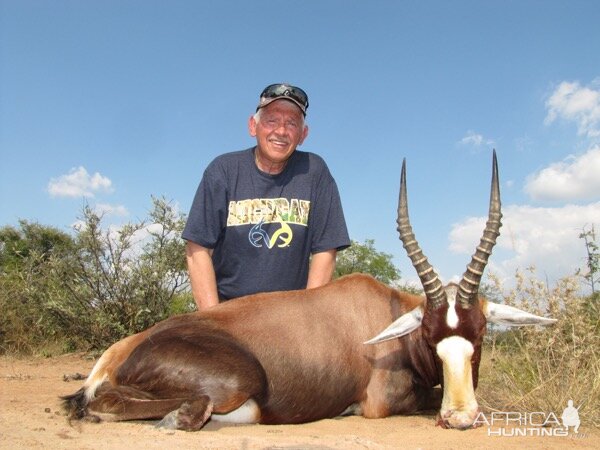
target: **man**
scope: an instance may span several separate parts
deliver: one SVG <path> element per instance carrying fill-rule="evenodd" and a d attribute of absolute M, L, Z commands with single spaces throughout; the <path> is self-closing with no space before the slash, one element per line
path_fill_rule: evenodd
<path fill-rule="evenodd" d="M 222 301 L 258 292 L 312 288 L 325 284 L 331 280 L 335 267 L 336 253 L 350 244 L 337 187 L 324 161 L 316 154 L 295 150 L 306 138 L 309 130 L 304 121 L 309 100 L 303 89 L 287 84 L 272 84 L 262 91 L 256 113 L 248 119 L 249 134 L 256 139 L 256 147 L 219 156 L 209 164 L 198 187 L 183 234 L 187 244 L 186 254 L 193 295 L 199 309 L 211 307 Z"/>

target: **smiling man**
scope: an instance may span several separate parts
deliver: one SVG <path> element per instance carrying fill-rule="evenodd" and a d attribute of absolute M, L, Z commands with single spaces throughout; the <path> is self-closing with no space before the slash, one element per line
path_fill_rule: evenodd
<path fill-rule="evenodd" d="M 334 271 L 337 252 L 350 244 L 337 186 L 323 159 L 316 154 L 297 150 L 309 134 L 305 119 L 309 99 L 302 89 L 288 84 L 273 84 L 263 90 L 255 114 L 250 117 L 248 125 L 250 135 L 256 138 L 256 147 L 219 156 L 207 167 L 197 190 L 183 235 L 187 243 L 187 261 L 194 298 L 199 309 L 211 307 L 222 301 L 258 292 L 313 288 L 330 282 Z"/>

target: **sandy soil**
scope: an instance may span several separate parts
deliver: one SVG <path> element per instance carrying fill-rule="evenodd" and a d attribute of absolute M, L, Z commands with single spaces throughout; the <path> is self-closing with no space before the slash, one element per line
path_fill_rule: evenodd
<path fill-rule="evenodd" d="M 82 381 L 66 381 L 64 376 L 78 373 L 87 374 L 95 363 L 81 355 L 66 355 L 61 357 L 20 359 L 0 356 L 0 449 L 140 449 L 188 448 L 217 449 L 341 449 L 442 448 L 446 449 L 515 448 L 573 448 L 577 449 L 600 448 L 600 430 L 586 428 L 583 423 L 578 434 L 567 437 L 529 436 L 489 436 L 487 427 L 466 431 L 446 430 L 436 427 L 433 416 L 392 417 L 385 419 L 371 420 L 358 417 L 325 420 L 302 425 L 284 425 L 280 426 L 250 425 L 233 426 L 210 423 L 201 431 L 192 433 L 154 428 L 154 422 L 104 423 L 68 423 L 60 408 L 58 396 L 72 393 L 81 386 Z"/>

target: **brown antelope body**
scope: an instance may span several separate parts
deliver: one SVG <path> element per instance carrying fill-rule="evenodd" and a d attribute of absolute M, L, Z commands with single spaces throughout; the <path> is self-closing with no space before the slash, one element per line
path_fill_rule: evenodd
<path fill-rule="evenodd" d="M 366 275 L 358 274 L 347 276 L 316 289 L 251 295 L 221 304 L 211 309 L 170 318 L 142 332 L 119 341 L 104 353 L 79 391 L 63 398 L 71 418 L 98 417 L 105 420 L 161 419 L 160 426 L 198 431 L 208 419 L 241 423 L 300 423 L 347 414 L 360 414 L 370 419 L 434 409 L 439 410 L 439 422 L 443 427 L 467 428 L 472 426 L 479 410 L 475 398 L 482 340 L 487 321 L 510 325 L 547 324 L 554 321 L 480 299 L 477 295 L 479 282 L 500 228 L 500 201 L 495 153 L 489 219 L 480 244 L 460 283 L 444 287 L 418 246 L 409 223 L 406 196 L 405 167 L 403 163 L 398 222 L 401 239 L 424 287 L 425 297 L 414 296 L 391 288 Z"/>

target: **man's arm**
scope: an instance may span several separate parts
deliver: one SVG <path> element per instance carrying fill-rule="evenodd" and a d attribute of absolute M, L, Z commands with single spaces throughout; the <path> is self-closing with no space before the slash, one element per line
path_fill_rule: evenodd
<path fill-rule="evenodd" d="M 318 287 L 331 281 L 335 269 L 337 249 L 333 249 L 327 251 L 316 253 L 312 255 L 309 271 L 307 286 L 307 289 Z"/>
<path fill-rule="evenodd" d="M 213 250 L 201 246 L 191 241 L 187 241 L 186 250 L 186 256 L 193 297 L 199 310 L 209 308 L 218 304 L 219 302 L 218 298 L 216 278 L 212 261 L 212 254 Z"/>

